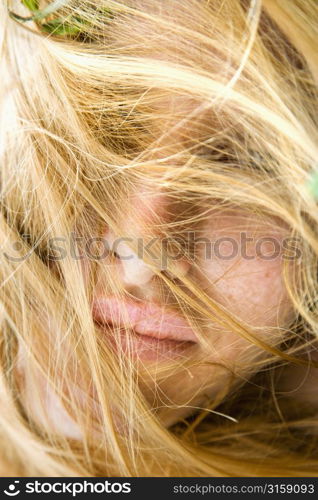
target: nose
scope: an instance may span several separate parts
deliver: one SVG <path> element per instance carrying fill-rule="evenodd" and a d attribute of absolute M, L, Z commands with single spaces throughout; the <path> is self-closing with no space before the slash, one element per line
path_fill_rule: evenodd
<path fill-rule="evenodd" d="M 134 192 L 130 202 L 131 209 L 124 223 L 124 227 L 131 228 L 135 226 L 139 233 L 143 232 L 144 223 L 147 227 L 157 225 L 163 219 L 168 221 L 172 214 L 168 215 L 169 200 L 168 196 L 159 191 L 148 193 L 145 185 Z M 123 238 L 116 239 L 115 235 L 109 230 L 105 235 L 109 248 L 115 252 L 120 262 L 120 276 L 124 285 L 144 286 L 150 282 L 155 274 L 152 268 L 145 263 L 141 255 L 137 255 L 127 243 L 127 239 Z M 179 259 L 174 261 L 174 267 L 179 276 L 184 276 L 188 271 L 190 267 L 189 262 L 184 259 Z M 158 269 L 158 260 L 155 265 Z"/>
<path fill-rule="evenodd" d="M 121 276 L 124 284 L 140 286 L 147 284 L 152 278 L 154 274 L 150 267 L 146 265 L 130 247 L 124 242 L 123 238 L 116 239 L 110 231 L 107 237 L 106 237 L 110 250 L 115 251 L 116 257 L 120 260 L 121 268 Z"/>
<path fill-rule="evenodd" d="M 152 268 L 147 264 L 132 250 L 128 244 L 126 244 L 123 238 L 116 239 L 113 233 L 109 231 L 106 237 L 109 249 L 114 251 L 118 260 L 120 261 L 121 273 L 121 278 L 124 285 L 131 285 L 139 287 L 148 284 L 156 274 Z M 180 276 L 185 276 L 189 270 L 190 264 L 185 259 L 181 259 L 174 262 L 179 277 Z"/>

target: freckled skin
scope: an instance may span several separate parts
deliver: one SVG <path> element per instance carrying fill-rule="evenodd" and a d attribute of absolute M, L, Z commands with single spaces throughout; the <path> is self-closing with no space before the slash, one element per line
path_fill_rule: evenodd
<path fill-rule="evenodd" d="M 257 243 L 260 238 L 274 238 L 280 245 L 288 230 L 278 220 L 268 218 L 264 220 L 250 215 L 240 208 L 225 212 L 214 208 L 199 235 L 216 242 L 221 238 L 232 238 L 220 245 L 218 251 L 208 258 L 200 245 L 196 249 L 194 261 L 182 262 L 182 268 L 198 287 L 252 330 L 256 337 L 272 345 L 279 344 L 289 323 L 293 317 L 291 304 L 288 299 L 282 275 L 283 263 L 281 254 L 271 259 L 267 258 L 271 253 L 270 245 L 265 242 L 262 253 L 257 251 Z M 150 406 L 155 409 L 162 423 L 168 427 L 203 407 L 210 405 L 211 401 L 231 385 L 231 390 L 247 380 L 253 372 L 253 363 L 263 358 L 264 350 L 242 337 L 229 326 L 221 325 L 212 319 L 205 322 L 203 332 L 209 343 L 209 349 L 197 344 L 187 353 L 193 366 L 176 369 L 166 380 L 154 381 L 156 371 L 150 366 L 140 373 L 140 387 Z M 134 260 L 138 266 L 138 273 L 133 273 L 132 264 L 118 258 L 114 261 L 106 260 L 99 263 L 95 293 L 111 294 L 113 284 L 109 282 L 109 270 L 113 279 L 132 297 L 139 301 L 157 302 L 162 305 L 168 304 L 171 298 L 167 289 L 162 290 L 157 278 L 149 272 L 149 267 L 139 259 Z M 138 233 L 143 225 L 142 215 L 148 225 L 153 218 L 165 216 L 165 196 L 155 197 L 153 205 L 148 197 L 143 201 L 143 196 L 139 196 L 137 204 L 132 203 L 130 213 L 125 217 L 130 236 L 136 226 Z M 70 423 L 57 407 L 51 411 L 55 415 L 54 424 L 61 433 L 76 434 L 76 425 L 72 431 Z M 83 274 L 88 278 L 90 271 L 90 261 L 83 261 Z M 243 250 L 241 236 L 244 231 L 251 240 Z M 232 242 L 236 242 L 237 252 L 232 254 Z M 138 212 L 139 220 L 135 220 Z M 109 232 L 105 231 L 106 239 Z"/>
<path fill-rule="evenodd" d="M 251 259 L 242 257 L 241 252 L 231 258 L 231 244 L 225 243 L 222 247 L 225 258 L 215 256 L 207 260 L 199 247 L 194 264 L 183 261 L 183 267 L 194 282 L 212 298 L 254 330 L 256 336 L 269 343 L 276 344 L 283 338 L 284 330 L 293 318 L 292 306 L 289 301 L 282 277 L 283 262 L 280 257 L 271 260 L 257 256 L 255 240 L 247 244 L 246 253 Z M 190 368 L 177 370 L 166 380 L 156 386 L 150 377 L 141 377 L 140 385 L 151 406 L 174 405 L 184 407 L 159 410 L 158 414 L 165 425 L 170 426 L 178 420 L 194 412 L 196 407 L 203 407 L 231 381 L 233 372 L 238 385 L 252 374 L 253 362 L 262 356 L 262 350 L 237 334 L 229 327 L 222 326 L 212 320 L 205 326 L 205 333 L 211 347 L 208 352 L 199 346 L 191 352 L 191 360 L 201 364 Z M 211 119 L 210 114 L 198 116 L 186 123 L 187 131 L 184 126 L 171 129 L 174 124 L 190 116 L 200 103 L 189 96 L 175 95 L 157 100 L 158 112 L 162 111 L 163 119 L 155 121 L 153 136 L 159 138 L 151 157 L 168 157 L 178 151 L 182 141 L 189 141 L 190 146 L 193 138 L 206 135 L 206 121 Z M 204 227 L 202 236 L 215 240 L 219 237 L 233 238 L 241 250 L 239 231 L 246 231 L 251 238 L 255 233 L 260 237 L 274 237 L 280 242 L 286 232 L 286 227 L 275 219 L 267 218 L 266 222 L 237 209 L 225 213 L 213 209 L 209 220 Z M 125 262 L 107 260 L 99 265 L 95 292 L 112 292 L 106 268 L 110 272 L 113 282 L 121 284 L 128 294 L 138 300 L 168 302 L 160 293 L 158 281 L 135 260 L 139 272 L 133 273 L 132 267 L 125 266 Z M 147 51 L 149 59 L 163 59 L 178 62 L 178 52 L 171 51 L 171 41 L 179 47 L 179 40 L 168 37 L 159 38 L 161 27 L 155 33 L 153 23 L 148 23 L 146 18 L 141 21 L 138 17 L 130 23 L 119 23 L 118 30 L 127 30 L 127 38 L 116 35 L 116 23 L 114 23 L 112 46 L 116 46 L 116 40 L 128 40 L 133 32 L 136 56 L 139 46 L 143 57 Z M 129 235 L 142 230 L 143 222 L 149 224 L 155 214 L 162 216 L 165 202 L 164 194 L 152 199 L 143 197 L 141 190 L 131 204 L 130 214 L 119 210 L 118 219 L 124 217 Z M 164 10 L 161 2 L 153 2 L 151 7 L 155 14 L 160 9 L 175 23 L 182 22 L 183 13 L 174 2 L 166 0 Z M 55 425 L 63 434 L 68 423 L 63 423 L 64 416 L 57 410 L 53 412 Z M 82 261 L 83 275 L 89 281 L 90 261 Z M 150 43 L 148 50 L 144 42 L 148 30 L 150 40 L 158 36 L 159 44 Z M 144 1 L 133 1 L 131 6 L 144 12 Z M 270 253 L 270 244 L 265 244 L 263 250 Z M 170 111 L 171 122 L 166 118 Z M 128 55 L 132 54 L 128 43 Z M 117 46 L 123 52 L 125 47 Z"/>
<path fill-rule="evenodd" d="M 288 301 L 282 274 L 283 262 L 283 256 L 282 241 L 287 232 L 283 227 L 279 228 L 276 223 L 271 225 L 269 220 L 264 221 L 253 218 L 241 210 L 232 211 L 227 215 L 222 214 L 213 218 L 208 224 L 204 234 L 212 236 L 214 242 L 225 237 L 236 243 L 232 245 L 236 251 L 230 254 L 221 249 L 217 255 L 212 255 L 212 259 L 201 258 L 202 282 L 209 293 L 243 320 L 257 327 L 262 326 L 279 326 L 288 316 L 290 305 Z M 265 246 L 268 238 L 275 239 L 275 248 L 271 249 Z M 251 240 L 248 244 L 248 249 L 244 253 L 243 242 L 243 235 Z"/>
<path fill-rule="evenodd" d="M 252 234 L 243 212 L 238 211 L 225 218 L 223 214 L 213 219 L 207 224 L 204 235 L 208 236 L 212 234 L 215 241 L 218 237 L 229 237 L 238 242 L 238 254 L 229 259 L 222 259 L 222 255 L 208 259 L 201 256 L 199 264 L 201 272 L 193 271 L 193 277 L 208 295 L 220 303 L 241 320 L 254 328 L 257 337 L 271 344 L 278 344 L 283 337 L 284 331 L 293 317 L 292 306 L 288 298 L 282 275 L 283 263 L 282 255 L 269 259 L 270 252 L 258 255 L 256 251 L 257 240 L 267 237 L 275 238 L 281 246 L 286 229 L 275 224 L 271 226 L 270 220 L 266 224 L 256 221 L 259 230 L 253 237 L 253 241 L 249 246 L 248 255 L 255 258 L 246 261 L 241 255 L 240 238 L 236 228 L 240 226 L 240 230 Z M 240 377 L 248 377 L 251 372 L 248 367 L 263 352 L 233 331 L 211 323 L 210 333 L 213 347 L 210 360 L 226 366 L 235 371 L 238 384 Z M 213 395 L 217 392 L 230 374 L 217 365 L 198 369 L 193 380 L 188 382 L 189 392 L 197 389 L 212 376 L 214 380 L 207 392 Z M 179 411 L 179 415 L 175 414 L 174 419 L 187 413 L 184 409 Z M 168 393 L 173 397 L 172 386 Z"/>
<path fill-rule="evenodd" d="M 240 320 L 252 328 L 257 337 L 271 344 L 280 344 L 284 331 L 292 317 L 292 306 L 288 299 L 282 275 L 283 262 L 281 253 L 270 257 L 273 253 L 271 241 L 264 238 L 275 238 L 276 246 L 281 248 L 283 238 L 288 232 L 277 220 L 255 218 L 242 210 L 236 209 L 227 212 L 214 210 L 200 235 L 217 242 L 219 238 L 230 238 L 237 243 L 237 251 L 234 255 L 226 240 L 220 247 L 217 255 L 212 254 L 212 258 L 206 258 L 204 248 L 198 246 L 195 260 L 197 265 L 189 265 L 188 276 L 213 299 L 226 308 Z M 153 406 L 161 406 L 166 403 L 188 407 L 159 410 L 159 415 L 164 423 L 168 426 L 194 411 L 192 407 L 200 407 L 205 404 L 207 397 L 216 395 L 227 383 L 231 377 L 231 372 L 235 371 L 237 383 L 250 376 L 252 363 L 263 355 L 261 349 L 240 336 L 234 331 L 211 321 L 205 328 L 205 333 L 212 347 L 208 353 L 199 346 L 191 354 L 193 362 L 204 359 L 205 364 L 178 371 L 160 384 L 160 400 L 154 394 L 155 384 L 146 377 L 141 385 L 144 394 Z M 125 284 L 125 261 L 115 263 L 113 269 L 128 291 L 139 299 L 149 301 L 158 301 L 158 284 L 150 279 L 147 284 L 133 286 L 132 279 Z M 160 209 L 160 216 L 163 212 L 163 199 L 157 198 L 153 209 Z M 106 277 L 100 274 L 98 289 L 107 288 Z M 252 239 L 242 251 L 241 233 Z M 147 208 L 144 212 L 149 220 L 149 200 L 147 200 Z M 257 247 L 260 238 L 263 238 L 261 247 Z"/>

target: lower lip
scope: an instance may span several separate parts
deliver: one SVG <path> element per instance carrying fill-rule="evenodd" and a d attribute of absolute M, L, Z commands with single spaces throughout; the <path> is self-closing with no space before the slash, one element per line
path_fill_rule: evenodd
<path fill-rule="evenodd" d="M 139 334 L 132 330 L 120 329 L 116 328 L 116 333 L 112 325 L 102 326 L 103 333 L 107 335 L 107 339 L 110 343 L 114 350 L 118 353 L 119 351 L 125 355 L 131 357 L 144 361 L 166 361 L 182 357 L 189 349 L 195 345 L 195 342 L 183 341 L 185 342 L 168 339 L 159 339 Z"/>

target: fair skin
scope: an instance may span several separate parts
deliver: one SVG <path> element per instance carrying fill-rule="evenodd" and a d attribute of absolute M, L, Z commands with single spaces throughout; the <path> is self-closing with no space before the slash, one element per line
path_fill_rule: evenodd
<path fill-rule="evenodd" d="M 191 259 L 184 256 L 174 261 L 175 268 L 179 275 L 188 278 L 211 298 L 251 329 L 256 338 L 270 345 L 279 346 L 293 316 L 292 308 L 283 280 L 283 243 L 288 234 L 287 227 L 274 217 L 255 215 L 245 209 L 233 208 L 222 209 L 214 203 L 209 215 L 200 226 L 196 236 L 198 241 Z M 159 379 L 156 374 L 165 364 L 164 357 L 144 359 L 145 349 L 138 361 L 141 373 L 139 386 L 150 407 L 156 410 L 157 415 L 163 424 L 168 427 L 199 409 L 208 407 L 213 399 L 245 382 L 254 372 L 253 364 L 263 359 L 265 350 L 239 335 L 230 326 L 197 316 L 201 321 L 201 332 L 209 346 L 201 344 L 199 339 L 173 358 L 175 362 L 190 359 L 190 366 L 178 366 L 165 377 Z M 166 308 L 177 310 L 175 297 L 156 275 L 152 267 L 137 255 L 124 241 L 117 247 L 116 257 L 109 255 L 99 263 L 94 293 L 107 297 L 113 293 L 108 280 L 109 272 L 112 278 L 131 299 L 138 304 L 156 304 Z M 172 221 L 171 214 L 177 217 L 176 210 L 171 211 L 170 197 L 161 191 L 155 194 L 148 186 L 136 190 L 132 195 L 129 205 L 131 209 L 122 222 L 123 231 L 120 236 L 144 233 L 146 226 L 160 228 L 159 222 Z M 53 426 L 57 431 L 69 436 L 79 438 L 81 433 L 50 390 L 43 388 L 47 393 L 48 414 Z M 36 420 L 43 420 L 32 395 L 32 382 L 28 387 L 27 376 L 25 382 L 25 397 Z M 104 236 L 111 249 L 118 236 L 104 227 Z M 87 260 L 81 262 L 87 278 L 92 264 Z M 111 329 L 103 338 L 108 342 L 112 333 Z M 207 247 L 207 241 L 215 246 Z M 97 326 L 96 335 L 101 334 Z M 156 344 L 151 346 L 152 351 L 156 348 Z"/>
<path fill-rule="evenodd" d="M 284 245 L 289 232 L 286 227 L 278 218 L 256 215 L 249 211 L 235 207 L 223 209 L 214 203 L 209 215 L 200 226 L 196 234 L 197 242 L 192 260 L 184 256 L 173 261 L 179 276 L 188 278 L 211 298 L 251 329 L 256 338 L 270 345 L 278 347 L 288 329 L 288 325 L 293 318 L 293 310 L 283 281 Z M 154 409 L 161 422 L 167 427 L 190 415 L 200 408 L 208 408 L 211 402 L 246 381 L 255 371 L 253 364 L 262 360 L 265 355 L 262 348 L 242 337 L 229 326 L 205 318 L 200 324 L 202 336 L 209 342 L 207 347 L 198 340 L 172 359 L 178 363 L 186 358 L 191 361 L 189 366 L 179 366 L 165 377 L 158 378 L 156 374 L 165 364 L 165 358 L 137 359 L 141 373 L 139 386 L 150 407 Z M 102 294 L 107 297 L 113 293 L 108 281 L 109 271 L 113 279 L 132 300 L 139 304 L 158 304 L 164 308 L 176 309 L 175 297 L 156 275 L 152 267 L 139 257 L 124 241 L 117 246 L 116 257 L 109 255 L 98 263 L 97 280 L 95 284 L 95 294 Z M 170 198 L 163 191 L 156 194 L 148 187 L 134 191 L 129 204 L 131 210 L 125 216 L 120 236 L 144 233 L 146 227 L 160 227 L 159 222 L 171 221 Z M 80 438 L 80 431 L 50 390 L 42 388 L 47 391 L 48 411 L 52 426 L 59 432 L 74 438 Z M 25 396 L 36 420 L 44 421 L 38 408 L 33 404 L 32 385 L 25 379 Z M 114 233 L 104 227 L 104 237 L 111 249 L 117 239 Z M 85 277 L 89 276 L 91 261 L 82 261 Z M 108 342 L 111 331 L 102 337 Z M 212 242 L 212 247 L 207 246 L 207 242 Z M 96 335 L 101 334 L 97 326 Z"/>
<path fill-rule="evenodd" d="M 271 260 L 265 257 L 272 252 L 271 243 L 265 241 L 258 253 L 257 241 L 263 238 L 273 238 L 281 245 L 288 232 L 284 224 L 275 218 L 254 216 L 242 209 L 217 210 L 211 200 L 211 214 L 200 228 L 197 237 L 215 241 L 225 237 L 232 239 L 220 243 L 218 255 L 207 258 L 204 247 L 198 243 L 193 260 L 185 256 L 174 262 L 178 276 L 188 278 L 212 299 L 225 308 L 254 333 L 255 337 L 271 345 L 278 346 L 293 316 L 293 312 L 283 280 L 283 260 L 281 254 Z M 144 374 L 140 383 L 143 394 L 152 408 L 160 407 L 158 414 L 162 422 L 167 426 L 192 413 L 196 407 L 204 407 L 211 398 L 217 397 L 234 378 L 237 384 L 245 381 L 253 372 L 252 365 L 264 356 L 263 350 L 238 334 L 230 326 L 206 319 L 191 310 L 202 327 L 201 331 L 209 346 L 209 350 L 198 342 L 182 355 L 190 358 L 193 366 L 175 369 L 170 376 L 159 381 L 155 371 L 162 368 L 162 359 L 151 363 L 144 359 L 140 359 L 140 367 Z M 107 258 L 98 264 L 95 294 L 109 297 L 113 292 L 109 277 L 129 298 L 137 303 L 152 303 L 179 310 L 176 298 L 148 264 L 125 241 L 116 246 L 116 258 Z M 152 148 L 152 158 L 165 157 L 177 162 L 174 153 L 207 136 L 206 125 L 212 126 L 210 112 L 193 114 L 199 104 L 189 97 L 174 95 L 157 100 L 158 111 L 162 111 L 164 117 L 170 115 L 171 119 L 156 123 L 155 137 L 159 138 Z M 137 187 L 124 214 L 119 213 L 114 216 L 123 231 L 117 234 L 105 227 L 103 234 L 112 250 L 116 238 L 140 236 L 148 237 L 147 226 L 160 228 L 160 223 L 172 221 L 176 208 L 172 206 L 166 192 L 157 190 L 152 186 L 161 185 L 155 181 L 153 185 Z M 132 27 L 136 34 L 148 30 L 147 23 L 136 22 Z M 178 10 L 168 2 L 165 10 L 174 20 L 178 18 Z M 242 250 L 241 233 L 252 239 L 246 245 L 246 256 Z M 164 50 L 154 54 L 149 48 L 150 56 L 154 58 L 164 57 Z M 233 241 L 238 251 L 231 257 Z M 187 226 L 188 231 L 198 228 Z M 158 261 L 153 264 L 158 270 Z"/>
<path fill-rule="evenodd" d="M 282 248 L 283 240 L 288 234 L 285 226 L 275 219 L 255 217 L 242 209 L 219 210 L 212 207 L 210 216 L 198 233 L 203 244 L 197 244 L 195 260 L 191 261 L 181 257 L 175 261 L 177 271 L 191 279 L 208 295 L 254 329 L 256 337 L 272 345 L 277 345 L 284 338 L 284 331 L 292 317 L 292 307 L 287 295 L 282 276 L 283 264 Z M 192 413 L 196 407 L 203 407 L 209 397 L 215 397 L 231 379 L 231 373 L 235 373 L 236 384 L 250 376 L 252 363 L 262 356 L 261 349 L 217 322 L 208 321 L 204 323 L 203 333 L 211 344 L 209 353 L 198 343 L 188 353 L 197 366 L 179 370 L 162 382 L 156 384 L 154 378 L 149 376 L 143 379 L 142 390 L 152 407 L 170 405 L 170 409 L 160 409 L 159 416 L 167 426 Z M 106 266 L 111 266 L 111 276 L 115 276 L 123 290 L 136 301 L 140 301 L 175 306 L 175 301 L 169 290 L 163 297 L 162 286 L 149 266 L 125 243 L 121 242 L 116 248 L 116 260 L 108 259 L 99 267 L 96 293 L 110 294 Z M 126 214 L 123 228 L 130 234 L 134 226 L 140 233 L 142 225 L 155 221 L 157 216 L 169 220 L 169 198 L 163 194 L 157 195 L 145 194 L 144 190 L 137 190 L 132 197 L 130 214 Z M 210 255 L 202 238 L 213 241 L 216 255 Z M 111 248 L 116 240 L 116 235 L 106 229 L 105 236 Z M 248 240 L 243 249 L 242 234 Z M 282 249 L 279 255 L 273 255 L 278 248 Z"/>

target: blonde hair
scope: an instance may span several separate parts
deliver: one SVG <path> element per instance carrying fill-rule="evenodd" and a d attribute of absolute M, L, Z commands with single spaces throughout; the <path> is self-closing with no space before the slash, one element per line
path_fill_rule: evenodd
<path fill-rule="evenodd" d="M 1 397 L 0 436 L 2 448 L 1 469 L 2 475 L 51 476 L 260 476 L 301 476 L 318 474 L 317 419 L 309 408 L 300 415 L 288 401 L 278 404 L 273 381 L 284 363 L 302 363 L 299 352 L 317 338 L 317 209 L 306 183 L 317 165 L 318 147 L 317 105 L 318 61 L 317 49 L 318 7 L 316 0 L 201 0 L 79 1 L 63 2 L 52 17 L 76 21 L 81 28 L 76 35 L 42 31 L 40 23 L 20 23 L 9 17 L 8 9 L 26 17 L 29 11 L 18 1 L 0 3 L 1 86 L 0 142 L 1 168 Z M 211 199 L 222 207 L 242 205 L 253 213 L 277 217 L 288 225 L 291 235 L 298 238 L 303 256 L 295 272 L 285 272 L 286 287 L 295 312 L 293 322 L 278 343 L 266 343 L 250 328 L 187 279 L 179 276 L 181 286 L 153 266 L 163 286 L 171 290 L 184 314 L 193 324 L 195 314 L 216 321 L 258 347 L 264 354 L 248 369 L 254 373 L 253 384 L 240 380 L 234 393 L 232 380 L 193 417 L 166 429 L 143 396 L 139 384 L 143 376 L 130 361 L 118 358 L 98 339 L 90 308 L 95 273 L 86 284 L 80 262 L 69 255 L 51 266 L 45 257 L 50 239 L 70 235 L 80 219 L 80 234 L 90 235 L 105 222 L 119 232 L 128 207 L 128 194 L 137 182 L 167 190 L 176 201 L 195 201 L 203 207 L 196 220 L 202 219 Z M 52 426 L 43 398 L 43 383 L 51 388 L 80 430 L 80 439 L 65 436 Z M 34 401 L 45 421 L 41 424 L 34 420 L 23 391 L 23 375 L 19 368 L 20 349 Z M 156 375 L 158 384 L 176 371 L 191 369 L 191 360 L 167 363 Z M 108 280 L 118 295 L 123 293 L 109 271 Z M 158 218 L 155 224 L 168 234 L 171 229 Z M 232 420 L 222 418 L 223 413 L 237 416 Z M 147 236 L 153 234 L 153 227 L 147 227 Z M 177 272 L 169 262 L 169 272 Z M 207 340 L 198 332 L 204 346 Z M 152 266 L 149 254 L 144 259 Z"/>

